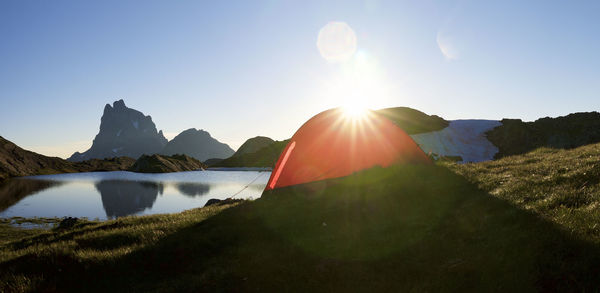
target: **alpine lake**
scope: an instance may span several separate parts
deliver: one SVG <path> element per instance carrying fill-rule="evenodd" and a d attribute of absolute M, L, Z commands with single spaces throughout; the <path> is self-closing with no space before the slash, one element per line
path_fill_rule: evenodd
<path fill-rule="evenodd" d="M 0 185 L 0 219 L 19 225 L 15 219 L 26 218 L 60 218 L 69 217 L 86 218 L 90 220 L 105 220 L 134 215 L 141 215 L 175 213 L 190 209 L 203 207 L 209 199 L 224 199 L 232 197 L 238 199 L 255 199 L 260 197 L 270 176 L 270 171 L 238 171 L 204 170 L 185 172 L 150 174 L 128 172 L 124 171 L 77 173 L 23 177 L 10 179 Z"/>

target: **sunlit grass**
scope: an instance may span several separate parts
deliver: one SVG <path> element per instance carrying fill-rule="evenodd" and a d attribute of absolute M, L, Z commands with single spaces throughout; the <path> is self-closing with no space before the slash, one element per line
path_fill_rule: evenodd
<path fill-rule="evenodd" d="M 505 157 L 499 160 L 474 164 L 448 164 L 450 168 L 463 175 L 470 181 L 494 196 L 508 201 L 524 209 L 531 210 L 551 221 L 561 225 L 573 233 L 600 244 L 600 144 L 593 144 L 569 150 L 542 148 L 523 155 Z"/>

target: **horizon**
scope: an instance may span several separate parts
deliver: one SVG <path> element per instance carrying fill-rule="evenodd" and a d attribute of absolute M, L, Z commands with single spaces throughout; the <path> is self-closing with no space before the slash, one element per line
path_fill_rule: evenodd
<path fill-rule="evenodd" d="M 310 117 L 327 109 L 354 103 L 373 109 L 404 106 L 449 120 L 518 118 L 527 121 L 579 112 L 599 111 L 600 103 L 597 94 L 600 89 L 600 39 L 595 36 L 600 29 L 600 22 L 593 13 L 600 8 L 600 3 L 591 1 L 568 5 L 559 3 L 510 1 L 484 4 L 471 1 L 372 1 L 291 3 L 274 1 L 221 3 L 211 6 L 190 1 L 173 3 L 128 1 L 110 1 L 98 3 L 5 1 L 0 3 L 0 61 L 0 99 L 5 106 L 0 109 L 0 135 L 26 149 L 50 156 L 69 157 L 73 152 L 87 150 L 98 132 L 103 106 L 123 98 L 128 107 L 148 115 L 169 140 L 188 128 L 203 129 L 235 150 L 249 137 L 266 136 L 276 140 L 288 139 Z M 329 41 L 339 39 L 337 33 L 350 42 L 341 47 Z M 331 38 L 320 39 L 329 32 L 335 33 Z"/>

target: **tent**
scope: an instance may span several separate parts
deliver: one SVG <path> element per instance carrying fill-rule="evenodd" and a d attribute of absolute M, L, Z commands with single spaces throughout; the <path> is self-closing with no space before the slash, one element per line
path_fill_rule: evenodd
<path fill-rule="evenodd" d="M 353 117 L 340 108 L 335 108 L 320 113 L 310 119 L 298 129 L 282 152 L 269 179 L 265 190 L 270 190 L 278 188 L 327 179 L 347 176 L 357 171 L 377 166 L 385 167 L 398 163 L 416 163 L 431 164 L 431 160 L 407 134 L 389 119 L 373 111 L 367 111 L 359 117 Z"/>

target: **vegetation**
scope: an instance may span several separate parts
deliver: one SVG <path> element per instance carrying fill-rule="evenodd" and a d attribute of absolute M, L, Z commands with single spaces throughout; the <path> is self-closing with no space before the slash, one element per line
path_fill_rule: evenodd
<path fill-rule="evenodd" d="M 519 119 L 502 119 L 502 125 L 493 129 L 487 133 L 487 137 L 493 144 L 499 148 L 499 152 L 495 156 L 495 158 L 501 158 L 506 156 L 526 153 L 538 148 L 543 147 L 569 149 L 593 143 L 600 143 L 600 113 L 596 112 L 588 112 L 584 113 L 575 113 L 560 117 L 554 118 L 545 117 L 532 122 L 524 122 Z"/>
<path fill-rule="evenodd" d="M 392 108 L 387 108 L 376 111 L 386 117 L 395 123 L 407 133 L 410 135 L 415 134 L 441 130 L 449 125 L 449 122 L 438 116 L 434 115 L 428 115 L 420 111 L 406 107 L 396 107 Z"/>
<path fill-rule="evenodd" d="M 259 150 L 272 144 L 276 142 L 270 138 L 262 136 L 256 136 L 256 137 L 246 140 L 238 149 L 233 155 L 234 156 L 239 156 L 245 154 L 253 153 L 258 151 Z"/>
<path fill-rule="evenodd" d="M 600 144 L 593 144 L 570 150 L 561 150 L 546 148 L 542 148 L 526 154 L 517 156 L 511 156 L 498 160 L 474 164 L 454 165 L 447 165 L 452 169 L 462 175 L 481 189 L 498 198 L 510 202 L 522 209 L 532 211 L 548 220 L 561 226 L 579 237 L 592 241 L 596 244 L 600 244 Z"/>
<path fill-rule="evenodd" d="M 592 291 L 596 289 L 600 254 L 598 226 L 600 144 L 567 151 L 546 149 L 493 162 L 459 165 L 448 162 L 427 166 L 409 165 L 370 169 L 346 177 L 273 190 L 257 200 L 234 205 L 212 206 L 176 214 L 125 218 L 100 223 L 83 221 L 70 228 L 59 228 L 49 231 L 22 231 L 3 224 L 0 233 L 5 237 L 0 246 L 0 291 L 208 291 L 418 291 Z"/>
<path fill-rule="evenodd" d="M 234 156 L 216 163 L 209 167 L 274 167 L 281 153 L 289 141 L 288 139 L 283 141 L 276 141 L 268 146 L 264 147 L 253 153 L 247 153 Z"/>

